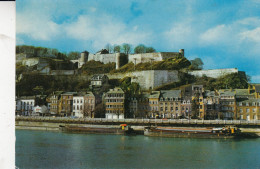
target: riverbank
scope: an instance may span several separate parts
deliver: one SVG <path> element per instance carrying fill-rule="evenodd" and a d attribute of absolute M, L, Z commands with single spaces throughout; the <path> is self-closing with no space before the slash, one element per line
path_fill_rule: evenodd
<path fill-rule="evenodd" d="M 23 121 L 19 120 L 21 121 L 16 121 L 16 125 L 15 127 L 16 129 L 35 130 L 54 131 L 60 131 L 60 126 L 64 126 L 67 125 L 75 127 L 81 127 L 100 128 L 111 128 L 120 127 L 120 124 L 85 124 L 65 123 L 46 122 L 28 121 Z M 260 128 L 257 128 L 241 127 L 240 130 L 245 133 L 256 133 L 259 137 L 260 135 Z M 145 125 L 131 125 L 131 128 L 139 134 L 143 134 L 144 128 L 147 126 Z M 192 127 L 195 128 L 200 128 L 202 127 L 194 126 Z M 191 128 L 189 127 L 181 126 L 184 128 Z"/>

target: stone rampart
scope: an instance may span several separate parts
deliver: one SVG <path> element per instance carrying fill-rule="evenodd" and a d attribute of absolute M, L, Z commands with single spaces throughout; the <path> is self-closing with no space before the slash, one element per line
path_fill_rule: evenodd
<path fill-rule="evenodd" d="M 110 78 L 108 79 L 121 79 L 125 77 L 131 77 L 131 82 L 134 82 L 139 83 L 140 87 L 145 90 L 152 89 L 153 89 L 164 84 L 169 83 L 175 82 L 179 81 L 178 72 L 179 71 L 171 70 L 173 71 L 165 70 L 147 70 L 145 71 L 140 71 L 130 72 L 123 74 L 118 73 L 116 74 L 108 74 L 106 75 Z"/>
<path fill-rule="evenodd" d="M 132 62 L 136 64 L 148 62 L 155 61 L 162 61 L 175 56 L 177 56 L 181 53 L 175 52 L 159 52 L 157 53 L 149 53 L 133 54 L 129 54 L 128 59 L 128 63 Z"/>
<path fill-rule="evenodd" d="M 201 70 L 191 71 L 187 72 L 191 75 L 198 76 L 198 77 L 202 77 L 204 75 L 208 76 L 206 77 L 218 78 L 222 76 L 223 76 L 233 73 L 238 73 L 238 69 L 236 68 L 231 68 L 227 69 L 219 69 L 205 70 Z"/>

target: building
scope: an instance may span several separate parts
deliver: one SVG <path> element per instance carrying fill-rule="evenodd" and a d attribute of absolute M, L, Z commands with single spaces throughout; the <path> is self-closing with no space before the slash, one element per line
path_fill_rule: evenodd
<path fill-rule="evenodd" d="M 152 107 L 153 106 L 149 106 L 149 93 L 145 92 L 141 94 L 140 97 L 136 98 L 129 98 L 129 110 L 132 115 L 133 113 L 134 118 L 138 117 L 147 118 L 149 113 L 149 111 Z"/>
<path fill-rule="evenodd" d="M 99 90 L 104 86 L 108 85 L 108 80 L 109 80 L 107 76 L 103 74 L 97 74 L 93 75 L 91 79 L 91 83 L 89 87 L 91 88 L 89 89 Z"/>
<path fill-rule="evenodd" d="M 113 88 L 115 89 L 109 89 L 111 90 L 107 92 L 104 97 L 105 101 L 105 107 L 106 111 L 105 115 L 107 119 L 124 119 L 125 111 L 124 107 L 125 101 L 125 95 L 122 89 L 118 87 Z"/>
<path fill-rule="evenodd" d="M 181 116 L 182 116 L 181 111 L 181 90 L 162 90 L 160 91 L 159 106 L 159 117 L 164 118 L 177 118 Z"/>
<path fill-rule="evenodd" d="M 220 102 L 220 118 L 225 120 L 229 120 L 236 119 L 236 106 L 235 91 L 231 89 L 222 89 L 217 91 L 219 96 Z"/>
<path fill-rule="evenodd" d="M 81 93 L 77 93 L 79 94 L 73 96 L 73 112 L 72 116 L 80 117 L 84 117 L 84 105 L 85 101 L 84 96 L 86 94 Z"/>
<path fill-rule="evenodd" d="M 110 53 L 105 49 L 103 49 L 99 51 L 95 54 L 91 54 L 91 52 L 88 56 L 88 61 L 94 60 L 95 61 L 99 61 L 105 64 L 110 63 L 115 63 L 116 65 L 116 69 L 117 69 L 126 64 L 127 64 L 128 60 L 128 56 L 126 54 L 122 53 Z"/>
<path fill-rule="evenodd" d="M 73 96 L 77 94 L 76 92 L 64 92 L 66 93 L 62 93 L 60 97 L 59 104 L 59 109 L 58 107 L 59 115 L 64 116 L 71 116 L 73 112 Z"/>
<path fill-rule="evenodd" d="M 73 116 L 80 117 L 87 117 L 94 118 L 95 116 L 94 109 L 95 111 L 95 97 L 93 93 L 91 92 L 84 93 L 86 92 L 82 93 L 78 93 L 78 94 L 73 96 Z"/>
<path fill-rule="evenodd" d="M 204 113 L 203 111 L 204 117 L 202 117 L 206 120 L 210 120 L 219 119 L 220 117 L 220 113 L 219 115 L 220 109 L 220 100 L 218 95 L 215 91 L 211 91 L 207 90 L 204 93 L 203 101 L 204 107 Z"/>
<path fill-rule="evenodd" d="M 148 98 L 149 102 L 148 116 L 151 118 L 157 118 L 159 115 L 159 103 L 160 91 L 151 91 Z"/>
<path fill-rule="evenodd" d="M 94 118 L 95 116 L 96 100 L 96 98 L 92 92 L 87 92 L 84 96 L 85 103 L 84 106 L 84 113 L 85 117 L 87 117 Z"/>
<path fill-rule="evenodd" d="M 259 120 L 260 118 L 260 100 L 259 98 L 255 99 L 257 98 L 253 99 L 247 99 L 241 100 L 237 102 L 237 119 L 244 120 Z"/>
<path fill-rule="evenodd" d="M 59 113 L 59 102 L 61 95 L 63 92 L 61 91 L 55 91 L 57 92 L 53 92 L 50 97 L 50 113 L 54 115 L 58 115 Z"/>
<path fill-rule="evenodd" d="M 16 115 L 31 116 L 33 112 L 35 104 L 35 96 L 23 96 L 21 97 L 16 99 Z"/>

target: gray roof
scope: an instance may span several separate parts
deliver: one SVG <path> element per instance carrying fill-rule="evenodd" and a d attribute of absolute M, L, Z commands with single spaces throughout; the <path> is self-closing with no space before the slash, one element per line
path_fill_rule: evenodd
<path fill-rule="evenodd" d="M 181 96 L 181 90 L 161 90 L 161 97 L 166 98 L 180 98 Z"/>
<path fill-rule="evenodd" d="M 159 98 L 160 95 L 160 91 L 152 91 L 149 96 L 149 98 Z"/>
<path fill-rule="evenodd" d="M 235 96 L 235 92 L 232 90 L 233 91 L 227 90 L 221 90 L 220 92 L 219 90 L 219 95 L 222 96 Z"/>
<path fill-rule="evenodd" d="M 252 99 L 248 99 L 241 101 L 238 102 L 247 103 L 251 103 L 255 102 L 256 103 L 260 103 L 260 98 L 256 99 L 256 98 Z"/>
<path fill-rule="evenodd" d="M 113 93 L 120 93 L 124 94 L 124 92 L 120 87 L 116 87 L 113 89 L 111 89 L 107 92 L 108 94 Z"/>

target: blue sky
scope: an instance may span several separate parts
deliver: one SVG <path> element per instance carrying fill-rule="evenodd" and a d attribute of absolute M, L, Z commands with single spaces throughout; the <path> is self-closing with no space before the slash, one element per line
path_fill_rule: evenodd
<path fill-rule="evenodd" d="M 108 0 L 41 0 L 16 0 L 16 44 L 21 44 L 55 48 L 63 52 L 78 51 L 88 50 L 89 52 L 93 53 L 103 48 L 107 43 L 114 44 L 130 43 L 134 46 L 141 44 L 154 47 L 158 52 L 175 52 L 182 48 L 185 49 L 185 55 L 188 59 L 201 58 L 204 63 L 204 69 L 237 68 L 251 76 L 254 83 L 260 83 L 260 0 L 184 0 Z"/>

